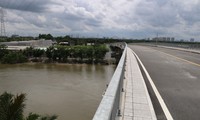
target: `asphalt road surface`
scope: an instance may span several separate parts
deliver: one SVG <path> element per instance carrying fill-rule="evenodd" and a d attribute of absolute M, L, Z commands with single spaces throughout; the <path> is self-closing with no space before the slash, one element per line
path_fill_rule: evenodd
<path fill-rule="evenodd" d="M 172 116 L 175 120 L 200 120 L 200 54 L 198 54 L 186 52 L 175 50 L 155 47 L 145 46 L 129 45 L 130 48 L 134 51 L 135 51 L 143 63 L 149 73 L 157 88 L 165 102 Z"/>

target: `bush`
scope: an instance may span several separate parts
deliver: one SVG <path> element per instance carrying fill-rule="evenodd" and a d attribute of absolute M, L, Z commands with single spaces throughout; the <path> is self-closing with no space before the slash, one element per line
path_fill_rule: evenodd
<path fill-rule="evenodd" d="M 0 60 L 7 54 L 10 52 L 6 49 L 8 47 L 4 45 L 0 45 Z"/>
<path fill-rule="evenodd" d="M 44 54 L 45 51 L 40 49 L 34 49 L 33 52 L 33 57 L 37 57 L 35 58 L 40 57 Z"/>
<path fill-rule="evenodd" d="M 24 51 L 23 49 L 23 54 L 27 57 L 33 57 L 33 53 L 34 49 L 33 47 L 27 47 Z"/>
<path fill-rule="evenodd" d="M 11 52 L 10 53 L 5 55 L 2 59 L 2 63 L 7 64 L 11 64 L 22 63 L 27 62 L 27 58 L 21 53 Z"/>
<path fill-rule="evenodd" d="M 108 48 L 104 45 L 98 45 L 100 46 L 96 46 L 94 49 L 94 57 L 96 62 L 102 61 L 105 56 L 106 52 L 108 52 Z"/>

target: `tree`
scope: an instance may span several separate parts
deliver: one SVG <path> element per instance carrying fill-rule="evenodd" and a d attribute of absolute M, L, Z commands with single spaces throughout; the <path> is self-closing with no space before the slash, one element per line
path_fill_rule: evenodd
<path fill-rule="evenodd" d="M 57 118 L 57 116 L 55 115 L 51 116 L 44 116 L 39 119 L 40 120 L 56 120 Z"/>
<path fill-rule="evenodd" d="M 87 46 L 87 48 L 85 52 L 86 52 L 86 57 L 90 60 L 88 61 L 93 62 L 94 56 L 94 50 L 93 46 Z"/>
<path fill-rule="evenodd" d="M 53 38 L 54 37 L 50 34 L 47 34 L 46 36 L 46 40 L 52 40 Z"/>
<path fill-rule="evenodd" d="M 50 34 L 39 34 L 39 38 L 38 36 L 39 39 L 52 40 L 53 38 L 54 37 Z"/>
<path fill-rule="evenodd" d="M 23 120 L 23 112 L 25 105 L 24 103 L 25 99 L 25 94 L 22 94 L 14 96 L 11 94 L 4 92 L 6 93 L 3 93 L 0 97 L 0 120 Z"/>
<path fill-rule="evenodd" d="M 57 46 L 56 49 L 55 53 L 56 52 L 55 56 L 56 54 L 56 56 L 59 60 L 59 61 L 63 60 L 62 61 L 68 60 L 67 59 L 69 55 L 69 52 L 68 47 L 62 46 Z"/>
<path fill-rule="evenodd" d="M 108 53 L 108 48 L 104 45 L 97 45 L 99 46 L 95 46 L 94 49 L 94 57 L 96 62 L 99 62 L 99 60 L 103 60 L 103 59 L 105 55 L 107 51 Z"/>
<path fill-rule="evenodd" d="M 54 48 L 53 46 L 49 46 L 51 47 L 47 48 L 46 52 L 44 53 L 46 53 L 46 57 L 50 60 L 53 58 L 53 54 Z"/>
<path fill-rule="evenodd" d="M 75 48 L 74 51 L 74 55 L 76 58 L 80 58 L 81 62 L 82 61 L 84 52 L 82 46 L 75 46 L 77 47 L 73 47 Z"/>
<path fill-rule="evenodd" d="M 41 116 L 37 114 L 29 113 L 28 117 L 25 117 L 27 118 L 23 120 L 56 120 L 57 118 L 57 116 L 56 115 L 50 116 L 46 115 L 48 116 Z"/>
<path fill-rule="evenodd" d="M 44 54 L 44 50 L 38 49 L 34 49 L 33 52 L 33 57 L 40 57 Z"/>
<path fill-rule="evenodd" d="M 23 54 L 27 57 L 33 57 L 34 48 L 32 47 L 27 47 L 24 51 L 23 49 Z"/>
<path fill-rule="evenodd" d="M 24 94 L 20 94 L 15 96 L 12 94 L 6 92 L 4 93 L 0 96 L 0 120 L 56 120 L 57 118 L 57 116 L 55 115 L 50 116 L 46 115 L 48 116 L 43 116 L 36 114 L 31 113 L 25 118 L 23 114 L 23 113 L 25 106 L 26 95 Z"/>
<path fill-rule="evenodd" d="M 71 40 L 71 37 L 68 35 L 67 35 L 62 38 L 65 40 Z"/>
<path fill-rule="evenodd" d="M 37 120 L 40 116 L 41 115 L 30 113 L 29 114 L 26 118 L 25 120 Z"/>
<path fill-rule="evenodd" d="M 10 52 L 7 50 L 7 46 L 5 45 L 0 45 L 0 60 L 7 54 Z"/>

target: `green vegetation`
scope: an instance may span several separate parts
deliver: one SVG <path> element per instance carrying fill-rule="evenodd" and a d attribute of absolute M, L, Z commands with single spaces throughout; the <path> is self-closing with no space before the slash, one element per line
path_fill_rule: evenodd
<path fill-rule="evenodd" d="M 0 38 L 0 42 L 4 42 L 17 41 L 25 41 L 32 40 L 35 38 L 30 36 L 25 37 L 20 36 L 16 37 L 10 37 Z"/>
<path fill-rule="evenodd" d="M 10 52 L 6 49 L 8 47 L 4 45 L 0 45 L 0 62 L 4 56 Z"/>
<path fill-rule="evenodd" d="M 0 62 L 5 64 L 9 64 L 22 63 L 27 61 L 27 58 L 20 52 L 13 52 L 9 51 L 5 48 L 8 48 L 4 45 L 0 45 Z"/>
<path fill-rule="evenodd" d="M 66 62 L 81 63 L 85 62 L 86 63 L 102 63 L 103 61 L 104 55 L 105 57 L 106 52 L 108 52 L 108 48 L 104 45 L 90 46 L 79 46 L 81 45 L 75 46 L 62 46 L 58 45 L 60 46 L 52 46 L 46 49 L 46 55 L 49 60 L 49 61 Z"/>
<path fill-rule="evenodd" d="M 102 38 L 83 38 L 71 36 L 68 35 L 55 37 L 49 33 L 50 34 L 40 34 L 36 37 L 28 36 L 21 36 L 15 35 L 10 37 L 6 37 L 0 38 L 0 42 L 20 41 L 38 40 L 41 39 L 49 40 L 53 40 L 57 42 L 58 43 L 62 42 L 66 42 L 73 43 L 75 45 L 86 45 L 88 43 L 102 44 L 109 43 L 123 42 L 130 43 L 156 43 L 156 41 L 157 40 L 140 39 L 135 39 L 117 38 L 104 37 Z M 158 40 L 157 42 L 164 43 L 184 44 L 188 44 L 193 45 L 197 44 L 200 45 L 200 42 L 195 41 L 197 42 L 181 41 L 160 41 Z"/>
<path fill-rule="evenodd" d="M 115 39 L 109 38 L 75 38 L 68 36 L 70 35 L 55 37 L 50 34 L 39 34 L 39 36 L 35 38 L 31 37 L 21 37 L 19 36 L 7 37 L 2 40 L 9 42 L 10 41 L 26 40 L 41 39 L 49 40 L 49 39 L 53 40 L 57 42 L 57 45 L 52 46 L 48 48 L 47 49 L 47 50 L 36 49 L 32 47 L 26 48 L 25 50 L 17 51 L 8 51 L 5 46 L 0 45 L 0 63 L 9 64 L 21 63 L 29 61 L 36 62 L 52 62 L 73 63 L 87 63 L 91 64 L 95 63 L 104 63 L 104 57 L 108 49 L 105 45 L 105 43 L 120 42 L 120 41 L 125 42 L 124 40 Z"/>
<path fill-rule="evenodd" d="M 50 34 L 39 34 L 38 38 L 41 39 L 50 40 L 54 39 L 52 35 Z"/>
<path fill-rule="evenodd" d="M 57 116 L 56 115 L 50 116 L 43 116 L 33 113 L 31 113 L 26 117 L 23 115 L 24 109 L 26 105 L 25 106 L 26 95 L 24 94 L 20 94 L 15 96 L 12 94 L 6 92 L 1 95 L 0 96 L 0 120 L 56 120 L 57 118 Z"/>
<path fill-rule="evenodd" d="M 40 49 L 34 49 L 33 47 L 30 47 L 26 48 L 26 49 L 22 51 L 23 55 L 27 57 L 28 58 L 32 58 L 32 57 L 36 58 L 40 58 L 43 54 L 44 56 L 45 51 Z"/>
<path fill-rule="evenodd" d="M 34 61 L 32 62 L 42 61 L 46 58 L 48 59 L 47 62 L 53 62 L 72 63 L 91 63 L 89 64 L 96 63 L 103 63 L 104 55 L 105 57 L 106 52 L 108 52 L 108 48 L 104 45 L 87 46 L 83 45 L 71 46 L 64 46 L 59 45 L 55 46 L 50 46 L 46 51 L 39 49 L 35 49 L 32 47 L 26 48 L 25 50 L 19 51 L 8 51 L 6 48 L 6 46 L 0 46 L 0 62 L 4 64 L 13 64 L 26 62 L 29 60 Z M 43 57 L 43 59 L 40 58 Z"/>
<path fill-rule="evenodd" d="M 8 54 L 4 55 L 1 61 L 2 63 L 7 64 L 11 64 L 22 63 L 27 62 L 27 59 L 22 53 L 18 52 L 9 52 Z"/>
<path fill-rule="evenodd" d="M 40 34 L 36 37 L 26 36 L 14 36 L 10 37 L 0 38 L 0 42 L 4 42 L 17 41 L 22 41 L 37 40 L 41 39 L 50 40 L 54 40 L 58 43 L 63 42 L 67 42 L 72 43 L 76 45 L 86 45 L 88 43 L 102 44 L 107 43 L 124 42 L 128 43 L 133 42 L 141 41 L 141 42 L 146 40 L 129 39 L 110 38 L 105 37 L 103 38 L 84 38 L 76 37 L 72 37 L 68 35 L 64 36 L 60 36 L 56 37 L 50 34 Z"/>
<path fill-rule="evenodd" d="M 86 45 L 88 43 L 94 43 L 96 45 L 108 43 L 124 42 L 128 43 L 136 41 L 140 41 L 141 40 L 126 39 L 121 39 L 105 38 L 74 38 L 67 35 L 68 36 L 61 37 L 63 36 L 58 37 L 54 37 L 54 41 L 55 39 L 57 43 L 63 42 L 67 42 L 72 43 L 76 45 Z"/>

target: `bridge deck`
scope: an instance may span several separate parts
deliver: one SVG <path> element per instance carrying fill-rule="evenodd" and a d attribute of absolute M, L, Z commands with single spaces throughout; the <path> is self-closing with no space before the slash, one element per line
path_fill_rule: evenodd
<path fill-rule="evenodd" d="M 200 54 L 200 50 L 198 49 L 188 49 L 184 48 L 172 47 L 167 46 L 157 45 L 157 47 L 165 48 L 177 50 L 188 52 Z"/>
<path fill-rule="evenodd" d="M 122 120 L 156 120 L 156 116 L 154 111 L 150 97 L 148 93 L 147 88 L 140 70 L 139 66 L 135 57 L 130 48 L 128 48 L 127 51 L 126 67 L 125 76 L 125 91 L 123 103 L 122 114 Z"/>

